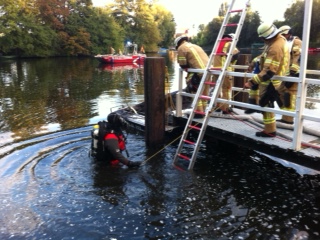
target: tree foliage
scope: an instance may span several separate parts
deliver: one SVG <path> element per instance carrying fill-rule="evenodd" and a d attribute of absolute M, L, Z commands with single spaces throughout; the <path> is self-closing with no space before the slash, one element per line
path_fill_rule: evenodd
<path fill-rule="evenodd" d="M 117 50 L 122 50 L 127 41 L 134 42 L 139 46 L 144 46 L 145 50 L 151 52 L 157 51 L 159 47 L 167 47 L 172 46 L 176 27 L 173 14 L 158 3 L 158 0 L 116 0 L 105 7 L 92 7 L 92 0 L 0 0 L 0 54 L 24 56 L 59 56 L 64 55 L 68 56 L 91 55 L 107 53 L 111 46 Z M 227 2 L 221 4 L 216 16 L 207 24 L 199 25 L 197 36 L 192 36 L 192 41 L 206 48 L 211 49 L 215 43 L 228 7 Z M 248 10 L 238 43 L 238 47 L 250 47 L 252 43 L 260 42 L 256 30 L 261 22 L 259 12 Z M 285 21 L 274 21 L 279 28 L 282 24 L 290 25 L 297 36 L 302 37 L 304 8 L 304 1 L 297 1 L 284 12 Z M 318 13 L 320 9 L 320 0 L 313 0 L 312 25 L 310 32 L 310 47 L 319 47 L 320 39 L 319 33 L 320 17 Z M 239 22 L 239 14 L 230 18 L 231 22 Z M 236 29 L 228 29 L 228 34 Z"/>
<path fill-rule="evenodd" d="M 292 28 L 294 35 L 298 36 L 302 38 L 303 31 L 304 9 L 304 1 L 298 1 L 285 11 L 284 16 L 285 20 L 282 25 L 288 25 Z M 314 0 L 313 3 L 311 22 L 310 37 L 309 35 L 310 40 L 310 44 L 308 44 L 312 47 L 319 47 L 320 41 L 320 31 L 319 33 L 320 25 L 320 17 L 319 13 L 320 9 L 320 0 Z"/>
<path fill-rule="evenodd" d="M 0 0 L 0 54 L 15 55 L 23 57 L 27 56 L 59 56 L 63 55 L 68 56 L 91 55 L 106 53 L 111 46 L 118 50 L 122 50 L 126 41 L 136 42 L 139 46 L 143 45 L 146 51 L 157 51 L 158 46 L 168 47 L 172 42 L 175 30 L 175 23 L 172 22 L 173 14 L 159 5 L 143 0 L 115 0 L 114 3 L 106 7 L 98 8 L 92 7 L 92 0 Z"/>
<path fill-rule="evenodd" d="M 213 20 L 206 25 L 201 27 L 196 37 L 192 38 L 192 41 L 208 49 L 213 49 L 212 48 L 215 43 L 223 21 L 228 5 L 225 3 L 221 4 L 220 8 L 217 13 L 217 17 L 213 18 Z M 253 12 L 251 9 L 249 9 L 246 16 L 241 32 L 238 43 L 238 47 L 247 48 L 251 46 L 252 43 L 261 42 L 257 34 L 257 28 L 262 22 L 258 11 Z M 304 16 L 304 11 L 305 1 L 297 1 L 284 11 L 285 21 L 274 20 L 274 24 L 278 27 L 281 27 L 283 25 L 289 25 L 293 29 L 293 33 L 301 38 L 302 37 Z M 319 47 L 320 41 L 320 32 L 317 30 L 320 29 L 320 16 L 318 13 L 320 10 L 320 0 L 313 0 L 312 16 L 310 34 L 310 47 Z M 239 22 L 240 15 L 236 15 L 231 17 L 229 21 L 234 23 Z M 229 27 L 226 31 L 226 33 L 230 33 L 236 30 Z"/>

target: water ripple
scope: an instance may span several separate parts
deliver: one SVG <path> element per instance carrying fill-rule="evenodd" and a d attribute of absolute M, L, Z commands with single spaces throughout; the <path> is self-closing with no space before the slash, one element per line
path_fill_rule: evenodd
<path fill-rule="evenodd" d="M 308 234 L 310 239 L 317 239 L 319 235 L 320 210 L 318 188 L 319 180 L 317 176 L 303 176 L 254 152 L 215 152 L 203 147 L 199 153 L 198 160 L 194 171 L 186 172 L 179 171 L 171 166 L 176 146 L 169 146 L 156 155 L 155 150 L 146 148 L 143 136 L 132 134 L 128 135 L 128 149 L 132 160 L 148 160 L 144 166 L 139 169 L 129 169 L 125 167 L 112 167 L 100 162 L 95 161 L 89 157 L 91 126 L 81 128 L 58 132 L 4 145 L 0 149 L 0 176 L 2 182 L 0 186 L 0 235 L 2 239 L 225 239 L 288 239 L 295 234 Z"/>

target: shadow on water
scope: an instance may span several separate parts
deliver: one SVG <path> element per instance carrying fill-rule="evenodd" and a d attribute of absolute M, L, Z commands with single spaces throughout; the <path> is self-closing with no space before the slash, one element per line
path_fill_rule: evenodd
<path fill-rule="evenodd" d="M 145 164 L 140 169 L 129 169 L 123 166 L 111 167 L 101 162 L 97 162 L 89 156 L 92 124 L 106 117 L 110 107 L 128 103 L 133 104 L 143 99 L 143 79 L 135 82 L 132 69 L 119 73 L 106 71 L 98 67 L 94 61 L 80 59 L 78 63 L 73 60 L 62 63 L 41 63 L 43 69 L 48 71 L 55 66 L 60 66 L 65 74 L 42 73 L 47 75 L 49 79 L 36 79 L 26 76 L 24 80 L 19 77 L 11 76 L 13 80 L 8 79 L 8 68 L 1 70 L 2 78 L 1 102 L 0 175 L 0 239 L 264 239 L 295 239 L 294 234 L 308 234 L 310 239 L 319 239 L 320 213 L 320 180 L 318 175 L 299 175 L 295 170 L 283 166 L 256 152 L 225 144 L 209 142 L 201 146 L 194 171 L 186 172 L 175 169 L 171 164 L 178 142 L 168 145 L 160 151 L 146 148 L 143 135 L 134 133 L 129 134 L 127 147 L 132 161 L 145 160 Z M 61 86 L 62 82 L 68 82 L 69 96 L 60 96 L 56 86 Z M 38 85 L 41 97 L 33 95 Z M 170 75 L 174 72 L 174 64 L 169 70 Z M 118 80 L 111 80 L 111 75 Z"/>

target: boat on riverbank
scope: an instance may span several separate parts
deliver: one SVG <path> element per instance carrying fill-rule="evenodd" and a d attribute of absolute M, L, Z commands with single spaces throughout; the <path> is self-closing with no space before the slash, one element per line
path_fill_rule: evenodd
<path fill-rule="evenodd" d="M 96 55 L 95 58 L 97 58 L 101 63 L 110 64 L 141 64 L 143 63 L 146 56 L 145 54 L 141 54 L 137 53 L 138 54 L 122 55 L 114 55 L 110 54 L 102 55 Z"/>
<path fill-rule="evenodd" d="M 120 54 L 102 54 L 104 55 L 99 54 L 95 56 L 96 59 L 102 63 L 107 64 L 141 64 L 143 63 L 145 58 L 146 58 L 146 54 L 142 53 L 138 53 L 137 48 L 137 44 L 128 43 L 125 47 L 125 50 L 123 54 L 119 53 Z"/>

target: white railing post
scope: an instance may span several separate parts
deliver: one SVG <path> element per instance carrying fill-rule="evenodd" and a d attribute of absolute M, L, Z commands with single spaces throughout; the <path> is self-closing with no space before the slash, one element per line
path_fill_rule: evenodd
<path fill-rule="evenodd" d="M 300 71 L 298 87 L 297 93 L 296 106 L 296 115 L 294 123 L 294 129 L 292 146 L 293 150 L 300 150 L 301 146 L 303 127 L 303 118 L 302 116 L 304 111 L 306 99 L 307 91 L 306 77 L 307 63 L 308 55 L 309 39 L 311 23 L 312 8 L 313 0 L 305 1 L 303 30 L 302 41 L 302 48 L 300 64 Z"/>
<path fill-rule="evenodd" d="M 181 95 L 182 91 L 183 81 L 183 69 L 181 68 L 179 68 L 179 76 L 178 89 L 178 93 L 176 95 L 176 117 L 182 117 L 182 110 L 183 96 Z"/>

